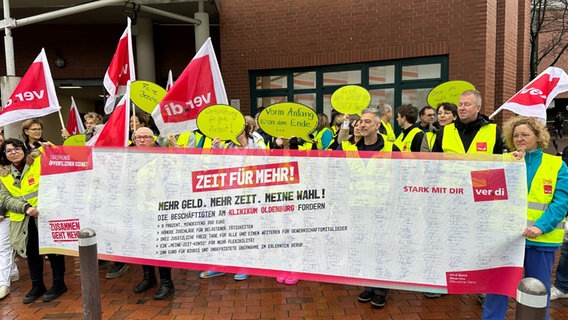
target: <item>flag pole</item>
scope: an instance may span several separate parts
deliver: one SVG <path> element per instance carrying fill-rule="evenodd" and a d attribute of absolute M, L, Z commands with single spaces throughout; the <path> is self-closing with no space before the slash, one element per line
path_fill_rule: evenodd
<path fill-rule="evenodd" d="M 63 118 L 61 112 L 60 108 L 58 111 L 59 118 L 62 128 L 62 129 L 66 129 Z"/>
<path fill-rule="evenodd" d="M 501 108 L 499 108 L 491 114 L 488 118 L 490 119 L 488 120 L 491 120 L 499 113 Z"/>

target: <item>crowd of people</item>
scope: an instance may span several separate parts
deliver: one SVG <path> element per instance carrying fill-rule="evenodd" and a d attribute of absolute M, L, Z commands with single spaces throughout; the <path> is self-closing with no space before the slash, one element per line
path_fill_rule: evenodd
<path fill-rule="evenodd" d="M 506 121 L 502 129 L 480 112 L 482 104 L 481 93 L 470 89 L 461 94 L 458 105 L 448 102 L 433 106 L 426 106 L 420 110 L 409 104 L 399 106 L 395 111 L 388 103 L 364 109 L 361 116 L 333 113 L 331 123 L 326 114 L 318 114 L 317 129 L 311 134 L 312 142 L 293 137 L 272 137 L 258 127 L 255 118 L 247 116 L 244 130 L 237 138 L 238 143 L 221 141 L 215 137 L 207 137 L 198 131 L 167 137 L 160 137 L 157 131 L 152 129 L 151 119 L 144 113 L 133 115 L 131 121 L 132 147 L 228 148 L 243 149 L 277 149 L 284 148 L 304 150 L 314 149 L 371 152 L 436 152 L 466 154 L 502 154 L 511 149 L 510 156 L 526 162 L 528 199 L 527 228 L 521 232 L 526 238 L 525 261 L 525 275 L 539 279 L 547 287 L 551 300 L 568 297 L 568 240 L 563 243 L 565 219 L 568 208 L 568 168 L 561 158 L 543 153 L 551 137 L 544 124 L 533 118 L 516 116 Z M 37 197 L 40 169 L 41 149 L 49 146 L 42 136 L 43 124 L 39 119 L 29 119 L 22 124 L 22 134 L 26 141 L 7 139 L 0 146 L 0 198 L 2 202 L 0 213 L 0 299 L 8 295 L 10 283 L 18 278 L 18 271 L 14 261 L 14 253 L 27 258 L 32 288 L 24 298 L 24 303 L 30 303 L 42 297 L 43 301 L 52 301 L 67 291 L 64 279 L 65 263 L 63 255 L 47 254 L 52 270 L 52 285 L 48 291 L 43 280 L 43 257 L 39 256 L 37 218 L 40 214 L 37 209 Z M 483 319 L 504 319 L 508 304 L 506 296 L 487 294 L 483 299 Z M 386 305 L 389 289 L 367 287 L 358 295 L 358 300 L 379 308 Z M 159 285 L 153 299 L 162 300 L 175 291 L 170 268 L 158 267 Z M 144 279 L 132 289 L 137 293 L 145 292 L 158 284 L 154 267 L 142 266 Z M 91 112 L 85 115 L 87 141 L 102 125 L 102 116 Z M 129 269 L 127 264 L 115 261 L 105 278 L 111 279 L 118 277 Z M 275 279 L 280 283 L 295 285 L 300 279 L 293 273 L 286 273 Z M 554 287 L 551 282 L 555 253 L 563 244 Z M 222 276 L 223 272 L 208 270 L 200 273 L 201 279 Z M 401 132 L 396 136 L 391 124 L 394 110 Z M 249 274 L 235 274 L 234 280 L 246 280 Z M 427 298 L 438 298 L 440 294 L 426 293 Z M 62 137 L 67 138 L 69 133 L 62 129 Z M 101 260 L 100 265 L 110 264 Z"/>

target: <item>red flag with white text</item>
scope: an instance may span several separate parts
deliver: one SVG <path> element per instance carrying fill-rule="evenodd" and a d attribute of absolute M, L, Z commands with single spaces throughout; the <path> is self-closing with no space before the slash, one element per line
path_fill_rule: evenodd
<path fill-rule="evenodd" d="M 90 140 L 86 142 L 86 146 L 103 147 L 124 147 L 128 146 L 129 136 L 130 99 L 129 92 L 130 82 L 127 82 L 126 91 L 122 98 L 105 124 Z"/>
<path fill-rule="evenodd" d="M 196 120 L 198 113 L 204 108 L 211 105 L 220 104 L 228 104 L 227 98 L 223 81 L 210 37 L 206 41 L 178 78 L 172 87 L 152 112 L 152 116 L 159 130 L 161 135 L 172 135 L 197 129 Z"/>
<path fill-rule="evenodd" d="M 117 48 L 104 77 L 103 84 L 108 94 L 104 109 L 106 114 L 109 114 L 113 111 L 116 98 L 117 97 L 125 94 L 127 82 L 135 80 L 135 72 L 133 54 L 131 32 L 131 22 L 130 18 L 127 18 L 127 27 L 120 39 Z"/>
<path fill-rule="evenodd" d="M 71 97 L 71 105 L 67 123 L 67 129 L 69 133 L 69 134 L 73 135 L 77 134 L 81 134 L 85 132 L 85 129 L 80 116 L 79 112 L 73 97 Z"/>
<path fill-rule="evenodd" d="M 0 112 L 0 127 L 15 122 L 32 118 L 41 117 L 51 113 L 59 111 L 60 107 L 57 97 L 47 58 L 43 48 L 25 74 Z"/>
<path fill-rule="evenodd" d="M 548 67 L 545 71 L 540 74 L 512 97 L 495 111 L 492 115 L 493 116 L 503 109 L 509 110 L 520 115 L 539 118 L 542 122 L 547 120 L 546 110 L 554 98 L 560 93 L 568 91 L 568 76 L 562 68 L 554 67 Z"/>

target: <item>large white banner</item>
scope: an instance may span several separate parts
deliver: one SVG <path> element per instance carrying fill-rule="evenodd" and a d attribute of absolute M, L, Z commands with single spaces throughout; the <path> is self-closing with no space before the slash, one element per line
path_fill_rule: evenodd
<path fill-rule="evenodd" d="M 514 296 L 522 274 L 524 239 L 521 234 L 526 224 L 526 182 L 524 162 L 504 160 L 502 156 L 483 156 L 454 158 L 441 154 L 272 151 L 209 150 L 166 148 L 135 148 L 93 149 L 86 147 L 58 147 L 47 149 L 43 159 L 39 198 L 41 252 L 78 255 L 77 236 L 81 228 L 92 228 L 97 232 L 99 258 L 134 263 L 277 276 L 285 272 L 295 272 L 300 279 L 438 292 L 461 293 L 497 292 Z"/>

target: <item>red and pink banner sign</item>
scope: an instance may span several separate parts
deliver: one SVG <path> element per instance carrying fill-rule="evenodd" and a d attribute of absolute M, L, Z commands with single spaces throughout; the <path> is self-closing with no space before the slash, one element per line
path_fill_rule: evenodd
<path fill-rule="evenodd" d="M 341 152 L 319 152 L 317 157 L 309 157 L 307 152 L 212 150 L 173 148 L 128 148 L 114 149 L 76 147 L 69 149 L 46 149 L 47 162 L 43 161 L 38 209 L 42 212 L 39 224 L 41 253 L 77 254 L 77 244 L 71 241 L 77 226 L 93 228 L 97 233 L 99 258 L 141 264 L 275 276 L 293 272 L 301 279 L 442 293 L 498 293 L 513 296 L 522 277 L 525 243 L 522 233 L 526 225 L 526 180 L 524 163 L 510 160 L 498 155 L 482 155 L 474 159 L 454 158 L 445 154 L 402 154 L 397 158 L 356 158 Z M 70 160 L 82 149 L 92 150 L 91 168 L 76 167 L 71 172 L 66 165 L 71 162 L 54 162 L 68 150 Z M 86 162 L 87 151 L 78 162 Z"/>

